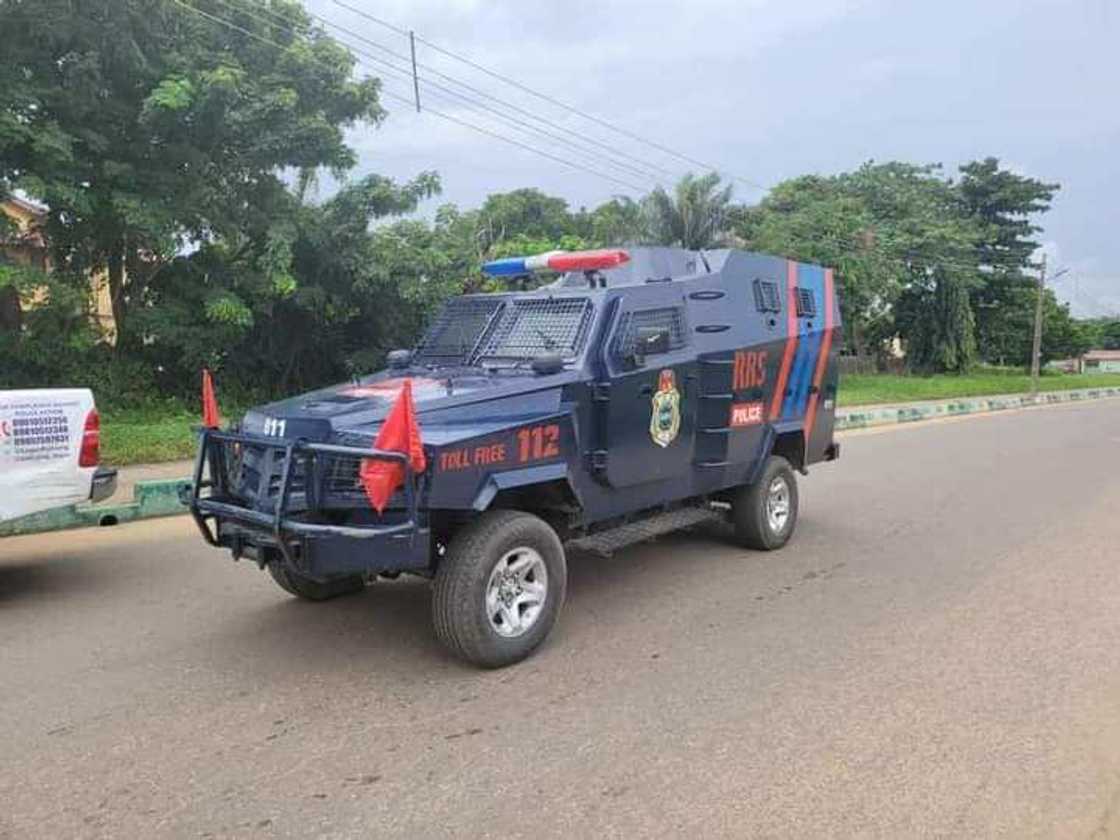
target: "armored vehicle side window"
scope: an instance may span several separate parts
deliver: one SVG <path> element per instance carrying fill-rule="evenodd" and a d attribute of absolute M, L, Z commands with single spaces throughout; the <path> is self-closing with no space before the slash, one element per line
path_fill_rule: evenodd
<path fill-rule="evenodd" d="M 798 287 L 796 290 L 796 308 L 798 317 L 814 317 L 816 314 L 816 309 L 815 298 L 812 290 Z"/>
<path fill-rule="evenodd" d="M 612 353 L 616 359 L 624 360 L 634 355 L 639 335 L 654 330 L 664 330 L 668 332 L 668 350 L 679 349 L 685 345 L 687 333 L 684 311 L 682 307 L 664 307 L 627 312 L 623 313 L 612 344 Z"/>
<path fill-rule="evenodd" d="M 435 319 L 416 348 L 415 357 L 419 362 L 444 365 L 469 364 L 472 355 L 498 310 L 505 305 L 502 299 L 461 297 L 450 300 Z"/>
<path fill-rule="evenodd" d="M 777 283 L 757 278 L 754 281 L 754 293 L 756 308 L 759 312 L 766 312 L 781 313 L 781 301 Z"/>
<path fill-rule="evenodd" d="M 482 360 L 523 360 L 554 352 L 567 359 L 577 356 L 582 348 L 590 325 L 593 307 L 590 299 L 579 297 L 559 297 L 552 298 L 512 299 L 498 316 L 497 322 L 487 336 L 478 358 Z"/>

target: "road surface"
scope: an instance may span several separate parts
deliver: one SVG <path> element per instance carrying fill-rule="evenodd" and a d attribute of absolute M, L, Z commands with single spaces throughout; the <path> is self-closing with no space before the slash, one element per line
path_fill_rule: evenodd
<path fill-rule="evenodd" d="M 427 586 L 416 581 L 379 585 L 352 599 L 312 605 L 290 599 L 256 568 L 204 547 L 187 518 L 0 541 L 0 837 L 496 837 L 1120 837 L 1120 401 L 1103 401 L 847 435 L 840 463 L 820 466 L 802 484 L 802 518 L 794 542 L 775 555 L 740 551 L 712 533 L 678 535 L 628 550 L 609 561 L 573 556 L 569 602 L 553 636 L 534 659 L 504 671 L 479 673 L 445 656 L 429 629 Z"/>

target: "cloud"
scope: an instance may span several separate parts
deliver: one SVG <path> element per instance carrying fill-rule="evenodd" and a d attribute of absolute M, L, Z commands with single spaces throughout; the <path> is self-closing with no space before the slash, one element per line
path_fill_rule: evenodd
<path fill-rule="evenodd" d="M 991 154 L 1034 176 L 1063 183 L 1053 211 L 1044 217 L 1047 240 L 1060 245 L 1062 260 L 1120 266 L 1120 240 L 1112 230 L 1120 212 L 1120 111 L 1115 102 L 1115 82 L 1120 76 L 1118 16 L 1108 2 L 1053 0 L 944 0 L 938 4 L 856 0 L 698 0 L 688 3 L 573 0 L 510 4 L 460 0 L 384 0 L 373 13 L 529 86 L 658 143 L 745 179 L 769 184 L 807 172 L 833 172 L 857 166 L 867 158 L 943 162 L 950 173 L 959 163 Z M 531 184 L 563 196 L 574 205 L 594 203 L 628 189 L 591 172 L 575 169 L 390 101 L 391 115 L 381 128 L 351 132 L 364 170 L 405 178 L 421 169 L 436 168 L 445 180 L 445 199 L 473 205 L 492 192 Z M 420 44 L 420 62 L 431 69 L 446 74 L 552 122 L 551 129 L 578 142 L 592 140 L 674 174 L 699 167 L 576 116 Z M 433 107 L 648 189 L 659 176 L 639 178 L 593 154 L 578 153 L 426 87 L 421 99 Z M 407 39 L 341 8 L 332 0 L 313 0 L 311 10 L 398 51 L 407 52 Z M 410 82 L 385 76 L 385 89 L 411 99 Z M 738 196 L 753 201 L 759 193 L 738 182 Z M 1111 285 L 1107 270 L 1099 275 L 1101 290 Z"/>

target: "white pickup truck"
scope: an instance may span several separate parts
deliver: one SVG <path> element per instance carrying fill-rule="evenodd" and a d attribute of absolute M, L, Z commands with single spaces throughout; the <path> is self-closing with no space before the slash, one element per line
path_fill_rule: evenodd
<path fill-rule="evenodd" d="M 100 501 L 112 495 L 116 487 L 117 471 L 100 467 L 100 421 L 90 389 L 61 389 L 0 390 L 0 522 L 84 501 Z"/>

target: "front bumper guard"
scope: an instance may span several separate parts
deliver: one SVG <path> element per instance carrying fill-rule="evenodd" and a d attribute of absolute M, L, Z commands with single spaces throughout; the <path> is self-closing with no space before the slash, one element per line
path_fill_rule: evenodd
<path fill-rule="evenodd" d="M 368 571 L 391 571 L 426 568 L 429 564 L 428 530 L 420 525 L 418 512 L 419 480 L 405 453 L 312 442 L 303 439 L 283 440 L 249 434 L 202 429 L 189 498 L 184 499 L 205 541 L 215 547 L 231 547 L 237 557 L 244 541 L 278 549 L 288 566 L 301 574 L 322 577 L 356 571 L 352 551 L 336 552 L 352 556 L 335 564 L 327 557 L 321 558 L 311 570 L 307 558 L 300 564 L 296 546 L 304 553 L 315 544 L 321 545 L 327 554 L 352 540 L 381 540 L 390 550 L 381 562 L 370 561 Z M 311 486 L 315 480 L 314 459 L 320 455 L 401 463 L 405 474 L 403 486 L 405 520 L 388 524 L 357 524 L 341 525 L 307 521 L 292 516 L 288 508 L 295 465 L 302 462 L 309 516 L 319 512 L 314 501 L 323 495 Z M 284 452 L 278 488 L 270 510 L 262 502 L 252 508 L 235 499 L 229 485 L 224 443 Z M 223 519 L 263 539 L 245 540 L 240 536 L 224 541 L 220 530 Z M 266 488 L 272 480 L 269 474 L 260 485 Z M 216 520 L 213 530 L 209 520 Z"/>

